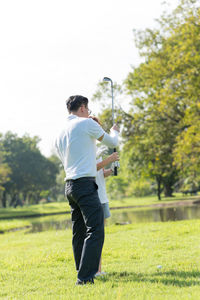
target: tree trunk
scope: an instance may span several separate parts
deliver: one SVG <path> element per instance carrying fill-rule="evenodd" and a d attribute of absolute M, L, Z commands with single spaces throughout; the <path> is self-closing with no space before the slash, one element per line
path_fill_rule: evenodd
<path fill-rule="evenodd" d="M 10 206 L 15 206 L 16 198 L 17 194 L 15 193 L 14 193 L 11 198 Z"/>
<path fill-rule="evenodd" d="M 169 184 L 165 184 L 164 187 L 164 193 L 165 197 L 173 197 L 172 194 L 173 194 L 173 190 L 171 185 Z"/>
<path fill-rule="evenodd" d="M 3 191 L 2 204 L 3 207 L 6 208 L 6 191 Z"/>
<path fill-rule="evenodd" d="M 36 193 L 35 203 L 38 204 L 40 200 L 40 192 L 38 193 Z"/>
<path fill-rule="evenodd" d="M 27 203 L 26 202 L 27 194 L 25 191 L 23 194 L 23 204 Z"/>
<path fill-rule="evenodd" d="M 161 198 L 161 176 L 156 176 L 157 186 L 157 193 L 158 199 L 160 202 Z"/>
<path fill-rule="evenodd" d="M 171 174 L 167 177 L 166 176 L 163 180 L 164 189 L 164 193 L 165 197 L 173 197 L 173 186 L 175 182 L 175 174 L 173 173 Z"/>

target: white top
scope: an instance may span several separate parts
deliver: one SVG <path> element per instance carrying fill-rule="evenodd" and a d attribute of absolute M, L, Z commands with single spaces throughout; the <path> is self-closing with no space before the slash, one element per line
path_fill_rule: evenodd
<path fill-rule="evenodd" d="M 96 139 L 99 139 L 105 132 L 99 124 L 90 118 L 82 118 L 72 114 L 67 117 L 67 122 L 66 127 L 61 133 L 57 139 L 55 145 L 59 156 L 63 164 L 66 175 L 65 180 L 71 179 L 75 179 L 83 177 L 95 177 L 97 172 L 96 163 Z"/>
<path fill-rule="evenodd" d="M 104 177 L 103 168 L 98 171 L 97 170 L 96 182 L 98 186 L 98 193 L 100 201 L 103 205 L 103 203 L 107 203 L 109 202 L 106 192 L 105 178 Z M 102 157 L 101 156 L 98 160 L 97 158 L 97 163 L 98 163 L 102 161 Z"/>

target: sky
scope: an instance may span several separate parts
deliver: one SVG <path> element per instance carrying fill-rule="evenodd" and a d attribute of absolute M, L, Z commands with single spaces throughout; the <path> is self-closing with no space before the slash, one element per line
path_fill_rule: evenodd
<path fill-rule="evenodd" d="M 160 17 L 163 10 L 162 0 L 122 0 L 103 0 L 99 1 L 93 0 L 75 0 L 71 1 L 65 0 L 8 0 L 0 2 L 0 86 L 0 133 L 5 134 L 8 130 L 20 136 L 27 134 L 33 136 L 38 135 L 41 139 L 39 146 L 42 152 L 46 157 L 51 155 L 55 138 L 65 125 L 65 121 L 67 114 L 65 101 L 70 95 L 79 94 L 86 96 L 90 100 L 97 88 L 97 84 L 104 76 L 108 76 L 115 82 L 121 84 L 132 69 L 132 66 L 137 66 L 141 61 L 134 43 L 133 29 L 155 28 L 157 25 L 155 19 Z M 168 0 L 168 10 L 175 8 L 179 2 L 178 0 Z M 89 106 L 96 115 L 101 108 L 91 102 Z"/>

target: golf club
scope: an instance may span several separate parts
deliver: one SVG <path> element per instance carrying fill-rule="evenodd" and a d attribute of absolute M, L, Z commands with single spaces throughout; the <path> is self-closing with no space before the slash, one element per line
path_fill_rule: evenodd
<path fill-rule="evenodd" d="M 112 122 L 114 126 L 114 102 L 113 87 L 113 83 L 112 79 L 108 77 L 104 77 L 103 80 L 104 81 L 109 82 L 111 83 L 111 87 L 112 103 Z M 114 176 L 117 176 L 117 164 L 115 164 L 114 169 Z M 115 149 L 114 147 L 113 152 L 116 152 L 116 148 Z"/>

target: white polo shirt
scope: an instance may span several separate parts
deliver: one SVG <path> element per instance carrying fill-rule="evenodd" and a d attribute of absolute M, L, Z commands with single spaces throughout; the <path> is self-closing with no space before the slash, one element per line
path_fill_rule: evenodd
<path fill-rule="evenodd" d="M 59 156 L 63 164 L 66 175 L 65 180 L 71 179 L 75 179 L 83 177 L 96 177 L 97 170 L 96 165 L 96 140 L 100 138 L 105 132 L 98 123 L 90 118 L 85 118 L 79 117 L 75 115 L 69 115 L 67 118 L 67 122 L 66 127 L 61 133 L 57 139 L 55 145 Z"/>

